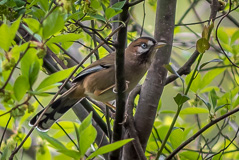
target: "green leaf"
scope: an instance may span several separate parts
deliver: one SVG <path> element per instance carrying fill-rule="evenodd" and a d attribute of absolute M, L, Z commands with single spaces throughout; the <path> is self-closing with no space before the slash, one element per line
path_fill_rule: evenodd
<path fill-rule="evenodd" d="M 51 160 L 51 154 L 47 146 L 45 145 L 42 146 L 37 150 L 36 155 L 36 160 Z"/>
<path fill-rule="evenodd" d="M 56 11 L 55 11 L 46 18 L 43 23 L 43 38 L 46 39 L 51 36 L 63 29 L 64 25 L 64 22 L 63 17 L 57 9 Z"/>
<path fill-rule="evenodd" d="M 208 113 L 208 110 L 204 108 L 194 107 L 190 107 L 186 108 L 182 110 L 181 110 L 180 114 L 187 114 L 185 115 L 195 114 Z"/>
<path fill-rule="evenodd" d="M 219 98 L 217 104 L 220 105 L 228 104 L 232 104 L 232 103 L 235 99 L 236 98 L 238 97 L 234 97 L 238 94 L 239 90 L 239 87 L 236 87 L 227 92 L 222 96 Z"/>
<path fill-rule="evenodd" d="M 100 3 L 102 8 L 105 13 L 106 7 L 101 1 Z"/>
<path fill-rule="evenodd" d="M 91 125 L 89 126 L 80 133 L 80 147 L 81 155 L 83 156 L 86 152 L 92 143 L 94 142 L 97 135 L 97 132 L 95 128 Z"/>
<path fill-rule="evenodd" d="M 0 5 L 4 5 L 8 0 L 2 0 L 1 2 L 0 0 Z"/>
<path fill-rule="evenodd" d="M 61 153 L 57 155 L 54 155 L 54 160 L 72 160 L 72 158 L 64 154 Z"/>
<path fill-rule="evenodd" d="M 13 90 L 14 88 L 14 94 L 17 100 L 20 101 L 23 97 L 28 89 L 29 89 L 30 85 L 29 86 L 28 79 L 24 76 L 19 76 L 16 80 L 14 84 Z"/>
<path fill-rule="evenodd" d="M 11 26 L 6 25 L 8 24 L 3 23 L 0 27 L 0 47 L 4 49 L 6 51 L 8 51 L 11 45 L 11 43 L 15 37 L 17 30 L 18 30 L 21 18 L 20 16 Z"/>
<path fill-rule="evenodd" d="M 22 75 L 28 78 L 29 80 L 30 74 L 29 76 L 31 66 L 34 61 L 35 61 L 36 57 L 36 51 L 38 51 L 34 48 L 30 48 L 21 60 L 21 71 Z"/>
<path fill-rule="evenodd" d="M 17 7 L 22 7 L 27 3 L 25 1 L 19 0 L 14 0 L 14 2 L 15 2 Z"/>
<path fill-rule="evenodd" d="M 100 2 L 97 0 L 91 0 L 90 6 L 95 9 L 97 9 L 101 7 Z"/>
<path fill-rule="evenodd" d="M 30 137 L 29 136 L 25 142 L 24 141 L 23 147 L 26 151 L 27 150 L 31 147 L 32 143 L 32 138 Z M 21 139 L 25 138 L 26 136 L 26 134 L 24 133 L 19 133 L 19 135 L 17 136 L 21 137 Z M 21 142 L 20 140 L 19 144 Z"/>
<path fill-rule="evenodd" d="M 219 99 L 219 98 L 216 93 L 214 89 L 210 91 L 210 99 L 212 103 L 213 108 L 215 108 L 217 104 L 217 99 Z"/>
<path fill-rule="evenodd" d="M 216 86 L 210 86 L 206 87 L 201 90 L 200 89 L 200 93 L 210 92 L 213 88 L 215 91 L 220 91 L 220 89 Z"/>
<path fill-rule="evenodd" d="M 79 130 L 80 134 L 89 126 L 92 124 L 92 111 L 83 121 L 80 126 Z"/>
<path fill-rule="evenodd" d="M 74 150 L 66 149 L 61 149 L 57 150 L 57 151 L 64 154 L 77 160 L 80 159 L 80 155 L 81 156 L 79 152 Z"/>
<path fill-rule="evenodd" d="M 47 12 L 49 7 L 48 4 L 48 0 L 40 0 L 38 1 L 41 8 L 46 12 Z"/>
<path fill-rule="evenodd" d="M 175 101 L 178 106 L 182 105 L 184 103 L 190 99 L 188 96 L 181 94 L 183 93 L 178 93 L 174 98 Z"/>
<path fill-rule="evenodd" d="M 21 16 L 14 22 L 13 23 L 10 27 L 9 26 L 10 31 L 9 35 L 7 36 L 9 36 L 11 41 L 15 38 L 16 34 L 20 24 L 21 20 Z"/>
<path fill-rule="evenodd" d="M 107 8 L 105 12 L 105 16 L 107 20 L 108 20 L 114 16 L 116 12 L 115 11 L 115 10 L 111 8 Z"/>
<path fill-rule="evenodd" d="M 30 8 L 38 2 L 40 0 L 33 0 L 29 5 L 28 4 L 26 8 L 29 9 Z"/>
<path fill-rule="evenodd" d="M 9 145 L 11 144 L 5 144 L 7 145 L 3 148 L 1 148 L 1 152 L 2 150 L 0 160 L 6 160 L 10 157 L 11 153 L 11 149 L 9 148 L 13 148 Z"/>
<path fill-rule="evenodd" d="M 78 146 L 80 146 L 80 134 L 77 126 L 74 124 L 74 129 L 76 136 Z"/>
<path fill-rule="evenodd" d="M 47 42 L 46 44 L 56 43 L 60 43 L 61 41 L 61 43 L 66 42 L 74 41 L 79 39 L 81 36 L 80 34 L 70 33 L 66 34 L 64 34 L 56 36 L 52 38 L 48 41 Z"/>
<path fill-rule="evenodd" d="M 60 125 L 65 129 L 74 129 L 74 126 L 80 127 L 80 125 L 78 123 L 70 121 L 59 121 L 58 124 Z M 55 123 L 54 123 L 51 128 L 52 129 L 59 129 L 59 126 Z"/>
<path fill-rule="evenodd" d="M 118 2 L 111 6 L 111 8 L 112 8 L 116 11 L 118 11 L 122 9 L 126 1 L 121 1 L 119 2 Z"/>
<path fill-rule="evenodd" d="M 176 148 L 183 142 L 184 138 L 184 131 L 182 129 L 178 128 L 179 129 L 174 129 L 170 135 L 170 138 L 169 138 L 173 148 L 175 149 Z"/>
<path fill-rule="evenodd" d="M 200 157 L 200 153 L 196 152 L 188 151 L 184 151 L 179 153 L 181 159 L 188 160 L 202 160 L 201 155 Z"/>
<path fill-rule="evenodd" d="M 209 28 L 206 26 L 205 25 L 202 33 L 202 38 L 208 39 L 209 33 Z"/>
<path fill-rule="evenodd" d="M 43 80 L 37 88 L 36 90 L 39 91 L 39 90 L 52 85 L 67 78 L 72 72 L 75 68 L 76 67 L 72 67 L 61 71 L 55 72 L 57 73 L 52 74 Z"/>
<path fill-rule="evenodd" d="M 106 20 L 103 16 L 98 14 L 93 14 L 95 15 L 90 15 L 90 17 L 92 17 L 98 20 L 104 21 L 105 23 Z"/>
<path fill-rule="evenodd" d="M 23 45 L 16 45 L 11 49 L 12 57 L 14 57 L 15 61 L 17 61 L 19 59 L 20 53 L 24 52 L 27 48 L 29 44 L 29 42 L 25 43 L 21 44 Z"/>
<path fill-rule="evenodd" d="M 32 92 L 33 94 L 38 95 L 44 96 L 48 96 L 50 94 L 45 95 L 43 94 L 46 94 L 45 91 L 55 88 L 63 84 L 61 83 L 54 83 L 54 84 L 47 86 L 39 90 L 36 90 Z"/>
<path fill-rule="evenodd" d="M 23 20 L 28 26 L 32 31 L 34 33 L 39 33 L 41 29 L 41 26 L 38 20 L 31 18 L 24 18 L 24 20 Z M 41 33 L 40 34 L 41 36 Z"/>
<path fill-rule="evenodd" d="M 231 40 L 231 44 L 233 44 L 238 38 L 239 40 L 239 30 L 238 30 L 232 35 Z"/>
<path fill-rule="evenodd" d="M 196 44 L 196 48 L 199 53 L 206 53 L 204 52 L 210 48 L 210 45 L 207 39 L 203 38 L 202 38 L 198 40 Z"/>
<path fill-rule="evenodd" d="M 35 60 L 31 65 L 29 71 L 29 80 L 30 86 L 34 86 L 33 85 L 36 80 L 38 76 L 38 74 L 40 70 L 40 64 L 37 58 L 35 58 Z"/>
<path fill-rule="evenodd" d="M 34 17 L 38 18 L 39 19 L 40 19 L 45 16 L 45 11 L 44 13 L 43 9 L 35 8 L 37 7 L 32 7 L 31 9 Z"/>
<path fill-rule="evenodd" d="M 220 27 L 220 29 L 219 27 L 217 34 L 218 32 L 218 37 L 220 41 L 226 44 L 227 44 L 229 43 L 229 39 L 228 34 L 223 30 L 224 29 Z"/>
<path fill-rule="evenodd" d="M 211 83 L 215 78 L 216 77 L 224 71 L 226 69 L 216 69 L 212 70 L 206 73 L 201 81 L 200 88 L 201 89 L 202 89 Z"/>
<path fill-rule="evenodd" d="M 119 148 L 133 140 L 134 139 L 127 139 L 119 141 L 118 141 L 111 144 L 106 145 L 102 147 L 101 147 L 89 156 L 87 159 L 88 160 L 97 156 L 98 155 L 100 155 L 110 152 Z"/>
<path fill-rule="evenodd" d="M 77 11 L 79 12 L 74 12 L 76 13 L 72 14 L 68 17 L 67 17 L 66 21 L 70 20 L 71 19 L 81 19 L 84 15 L 85 14 L 81 11 Z"/>
<path fill-rule="evenodd" d="M 55 148 L 59 150 L 62 149 L 63 150 L 67 148 L 58 140 L 52 137 L 51 137 L 46 133 L 42 132 L 38 132 L 39 136 L 43 139 L 47 141 Z"/>
<path fill-rule="evenodd" d="M 232 106 L 234 108 L 238 106 L 239 104 L 239 98 L 238 96 Z"/>

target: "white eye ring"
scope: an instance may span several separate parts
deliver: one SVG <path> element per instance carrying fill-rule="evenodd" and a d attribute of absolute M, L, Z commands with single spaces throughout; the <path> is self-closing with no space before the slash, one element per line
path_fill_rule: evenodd
<path fill-rule="evenodd" d="M 147 48 L 147 44 L 146 43 L 142 43 L 141 46 L 144 50 L 145 49 Z"/>

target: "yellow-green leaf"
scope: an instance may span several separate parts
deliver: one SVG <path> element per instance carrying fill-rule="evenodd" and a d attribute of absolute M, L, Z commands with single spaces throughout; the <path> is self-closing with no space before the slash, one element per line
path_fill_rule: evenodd
<path fill-rule="evenodd" d="M 198 40 L 196 44 L 196 48 L 199 53 L 203 53 L 210 48 L 210 45 L 207 39 L 206 38 L 202 38 Z"/>
<path fill-rule="evenodd" d="M 53 74 L 52 74 L 43 80 L 37 88 L 36 90 L 38 91 L 39 90 L 52 85 L 67 78 L 72 72 L 75 68 L 76 67 L 73 67 L 63 70 L 60 71 Z"/>
<path fill-rule="evenodd" d="M 23 97 L 28 89 L 29 89 L 30 85 L 29 86 L 28 79 L 24 76 L 19 76 L 16 80 L 14 84 L 13 90 L 14 88 L 14 94 L 17 100 L 20 101 Z"/>

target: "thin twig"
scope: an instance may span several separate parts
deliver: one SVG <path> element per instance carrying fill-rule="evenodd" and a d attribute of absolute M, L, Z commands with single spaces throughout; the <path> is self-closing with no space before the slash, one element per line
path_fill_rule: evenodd
<path fill-rule="evenodd" d="M 141 28 L 140 36 L 141 38 L 144 28 L 145 18 L 146 14 L 145 7 L 145 0 L 143 3 L 143 20 Z"/>
<path fill-rule="evenodd" d="M 218 35 L 218 29 L 221 23 L 225 17 L 227 17 L 228 14 L 229 16 L 231 9 L 231 0 L 229 0 L 229 12 L 228 10 L 227 14 L 224 15 L 219 21 L 216 27 L 216 37 L 215 38 L 221 50 L 227 59 L 229 60 L 232 65 L 238 68 L 239 68 L 239 66 L 237 65 L 233 62 L 232 61 L 229 57 L 225 52 L 219 40 Z M 239 4 L 236 8 L 235 6 L 235 9 L 239 8 Z"/>
<path fill-rule="evenodd" d="M 47 51 L 55 60 L 63 69 L 67 69 L 67 67 L 63 62 L 63 61 L 58 58 L 57 55 L 52 52 L 53 51 L 48 48 L 47 49 L 47 50 Z"/>
<path fill-rule="evenodd" d="M 4 129 L 0 142 L 0 149 L 3 141 L 3 139 L 4 137 L 8 126 L 10 122 L 12 116 L 10 114 L 10 116 Z"/>
<path fill-rule="evenodd" d="M 93 39 L 94 47 L 98 46 L 97 45 L 96 40 L 96 35 L 94 34 L 92 35 Z M 97 60 L 99 59 L 99 53 L 97 49 L 96 52 L 94 54 Z M 93 29 L 95 29 L 94 26 L 95 25 L 93 20 L 91 20 L 91 25 Z"/>
<path fill-rule="evenodd" d="M 73 41 L 71 42 L 77 43 L 81 45 L 90 50 L 93 50 L 93 48 L 87 46 L 82 43 L 83 42 L 77 41 Z"/>
<path fill-rule="evenodd" d="M 177 24 L 174 25 L 176 26 L 182 26 L 191 25 L 195 25 L 209 22 L 212 20 L 208 19 L 210 20 L 205 20 L 200 22 L 186 23 L 181 24 L 183 23 Z M 220 15 L 214 18 L 211 19 L 214 20 L 215 20 L 219 18 L 224 16 L 225 15 Z M 238 8 L 235 8 L 230 11 L 231 12 L 237 9 Z"/>
<path fill-rule="evenodd" d="M 112 142 L 112 132 L 110 122 L 109 108 L 109 107 L 106 106 L 106 113 L 105 118 L 106 116 L 107 130 L 110 143 Z"/>
<path fill-rule="evenodd" d="M 194 0 L 194 1 L 188 8 L 182 16 L 178 22 L 178 24 L 180 24 L 189 12 L 199 1 L 200 0 Z M 176 25 L 175 24 L 175 26 L 176 26 Z"/>

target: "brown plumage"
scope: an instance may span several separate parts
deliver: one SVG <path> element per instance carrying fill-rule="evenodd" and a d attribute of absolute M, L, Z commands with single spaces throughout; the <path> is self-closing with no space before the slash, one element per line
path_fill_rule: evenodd
<path fill-rule="evenodd" d="M 112 53 L 101 59 L 96 61 L 90 65 L 77 75 L 73 81 L 74 85 L 65 93 L 53 103 L 43 116 L 37 126 L 38 129 L 42 131 L 47 131 L 52 125 L 58 119 L 75 104 L 82 98 L 88 96 L 98 101 L 105 102 L 111 101 L 115 99 L 116 95 L 113 91 L 115 84 L 115 53 Z M 127 88 L 126 92 L 130 92 L 138 83 L 144 75 L 148 69 L 151 63 L 153 57 L 157 49 L 165 45 L 165 43 L 157 43 L 153 38 L 147 37 L 140 37 L 131 43 L 125 50 L 125 78 L 127 82 Z M 30 121 L 30 125 L 34 125 L 37 119 L 43 110 L 42 110 Z"/>

